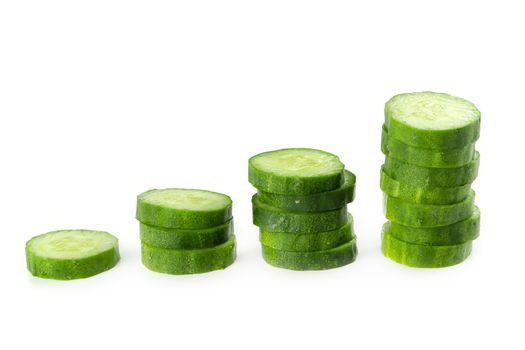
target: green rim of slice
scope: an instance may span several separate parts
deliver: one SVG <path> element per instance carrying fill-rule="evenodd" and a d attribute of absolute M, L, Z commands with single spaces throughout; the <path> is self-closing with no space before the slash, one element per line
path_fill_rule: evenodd
<path fill-rule="evenodd" d="M 25 247 L 27 268 L 32 275 L 43 278 L 61 280 L 70 280 L 90 277 L 113 268 L 119 261 L 118 239 L 107 232 L 87 230 L 61 230 L 51 232 L 34 237 L 26 243 Z"/>
<path fill-rule="evenodd" d="M 356 176 L 348 170 L 344 170 L 344 182 L 342 186 L 334 190 L 325 192 L 308 195 L 287 195 L 271 193 L 262 191 L 258 191 L 258 199 L 263 203 L 272 206 L 291 211 L 296 211 L 315 212 L 332 210 L 343 207 L 344 205 L 353 202 L 355 195 L 355 190 Z"/>
<path fill-rule="evenodd" d="M 169 249 L 154 247 L 142 242 L 142 262 L 144 266 L 153 271 L 163 273 L 177 275 L 202 273 L 224 269 L 233 264 L 236 258 L 236 250 L 235 235 L 231 235 L 228 241 L 220 245 L 210 248 L 185 250 L 175 249 Z"/>
<path fill-rule="evenodd" d="M 385 124 L 391 133 L 391 137 L 414 147 L 433 149 L 443 149 L 460 148 L 477 141 L 480 135 L 481 114 L 474 104 L 464 99 L 442 93 L 426 92 L 400 94 L 391 98 L 385 105 Z"/>
<path fill-rule="evenodd" d="M 279 250 L 304 252 L 309 251 L 317 251 L 331 249 L 351 241 L 351 240 L 355 238 L 353 228 L 353 219 L 350 213 L 348 216 L 348 222 L 340 228 L 335 230 L 315 233 L 274 232 L 271 232 L 260 230 L 259 238 L 262 245 Z"/>
<path fill-rule="evenodd" d="M 337 247 L 328 250 L 308 252 L 296 252 L 279 250 L 266 246 L 262 245 L 262 251 L 263 259 L 269 264 L 273 266 L 286 269 L 299 271 L 320 270 L 325 270 L 345 266 L 355 261 L 357 254 L 356 238 Z"/>
<path fill-rule="evenodd" d="M 408 243 L 394 238 L 388 231 L 386 227 L 383 227 L 382 236 L 382 250 L 384 255 L 394 261 L 401 264 L 412 267 L 425 268 L 437 268 L 446 267 L 458 264 L 464 261 L 470 255 L 472 248 L 472 241 L 453 245 L 446 245 L 438 246 L 414 244 Z"/>
<path fill-rule="evenodd" d="M 203 190 L 191 189 L 167 188 L 169 189 L 154 189 L 140 194 L 137 198 L 137 207 L 136 218 L 141 222 L 148 225 L 169 228 L 192 229 L 198 229 L 214 227 L 224 224 L 232 218 L 232 202 L 230 197 L 220 193 Z"/>
<path fill-rule="evenodd" d="M 233 233 L 233 218 L 224 224 L 206 229 L 174 229 L 158 227 L 140 223 L 140 237 L 141 241 L 151 246 L 162 248 L 175 249 L 197 249 L 213 247 L 226 242 Z"/>
<path fill-rule="evenodd" d="M 342 186 L 344 178 L 344 164 L 340 161 L 338 157 L 330 153 L 319 150 L 306 148 L 290 148 L 267 152 L 256 155 L 250 158 L 249 163 L 249 182 L 259 190 L 272 193 L 288 195 L 306 195 L 334 190 Z"/>

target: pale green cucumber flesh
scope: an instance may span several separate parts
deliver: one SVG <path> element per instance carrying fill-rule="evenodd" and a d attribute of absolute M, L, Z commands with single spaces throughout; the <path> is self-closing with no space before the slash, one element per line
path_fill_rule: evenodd
<path fill-rule="evenodd" d="M 141 241 L 151 246 L 162 248 L 177 249 L 197 249 L 213 247 L 221 244 L 227 241 L 233 232 L 233 219 L 222 225 L 204 229 L 173 229 L 147 225 L 140 222 L 140 237 Z"/>
<path fill-rule="evenodd" d="M 385 215 L 388 220 L 407 226 L 418 227 L 438 227 L 450 225 L 468 218 L 474 213 L 474 203 L 475 193 L 471 190 L 470 194 L 464 201 L 457 203 L 445 205 L 421 204 L 417 204 L 386 195 L 384 197 L 384 207 Z"/>
<path fill-rule="evenodd" d="M 460 148 L 473 143 L 479 138 L 481 116 L 479 110 L 470 102 L 464 99 L 441 93 L 427 92 L 407 93 L 394 96 L 385 105 L 385 124 L 391 133 L 391 137 L 411 146 L 432 149 L 443 149 Z"/>
<path fill-rule="evenodd" d="M 351 241 L 331 249 L 319 251 L 303 252 L 278 250 L 267 246 L 262 245 L 262 254 L 265 261 L 272 266 L 293 270 L 301 271 L 314 270 L 323 270 L 335 268 L 350 264 L 356 259 L 357 253 L 356 239 L 351 240 Z"/>
<path fill-rule="evenodd" d="M 382 251 L 385 256 L 398 263 L 412 267 L 427 268 L 437 268 L 450 266 L 458 264 L 464 261 L 470 255 L 472 248 L 472 241 L 451 245 L 431 245 L 413 244 L 402 241 L 395 238 L 389 233 L 387 227 L 383 227 L 382 236 Z"/>
<path fill-rule="evenodd" d="M 386 174 L 383 166 L 382 168 L 380 179 L 380 187 L 383 192 L 389 196 L 401 199 L 405 201 L 412 202 L 418 204 L 451 204 L 461 202 L 467 198 L 471 190 L 470 184 L 456 187 L 418 187 L 411 184 L 395 180 Z"/>
<path fill-rule="evenodd" d="M 385 227 L 390 234 L 395 238 L 408 243 L 431 245 L 448 245 L 468 242 L 478 238 L 480 231 L 480 211 L 478 207 L 475 207 L 472 216 L 466 219 L 450 225 L 442 227 L 422 228 L 417 228 L 403 225 L 393 222 L 386 222 Z"/>
<path fill-rule="evenodd" d="M 355 194 L 355 188 L 356 178 L 354 174 L 347 170 L 344 170 L 344 182 L 342 186 L 335 190 L 307 195 L 287 195 L 271 193 L 262 191 L 258 191 L 258 199 L 263 203 L 272 206 L 291 211 L 300 211 L 313 212 L 333 210 L 341 207 L 353 201 Z"/>
<path fill-rule="evenodd" d="M 321 212 L 294 212 L 284 210 L 261 203 L 258 199 L 258 195 L 252 196 L 253 219 L 253 223 L 261 229 L 265 231 L 274 232 L 294 232 L 311 233 L 335 230 L 346 224 L 348 218 L 346 205 L 338 209 Z"/>
<path fill-rule="evenodd" d="M 140 194 L 137 198 L 137 207 L 136 218 L 141 222 L 149 225 L 168 228 L 197 229 L 208 228 L 221 225 L 232 218 L 232 200 L 226 195 L 210 191 L 190 189 L 180 189 L 172 188 L 170 189 L 151 190 Z"/>
<path fill-rule="evenodd" d="M 344 179 L 344 164 L 340 161 L 338 157 L 330 153 L 318 150 L 305 148 L 291 148 L 262 153 L 252 157 L 249 161 L 249 182 L 259 190 L 266 192 L 289 195 L 304 195 L 334 190 L 342 186 Z"/>
<path fill-rule="evenodd" d="M 68 280 L 90 277 L 110 269 L 116 265 L 120 258 L 117 238 L 107 232 L 87 230 L 60 230 L 37 236 L 28 241 L 25 248 L 27 268 L 34 276 L 51 279 Z"/>
<path fill-rule="evenodd" d="M 391 157 L 385 157 L 385 162 L 383 166 L 384 171 L 392 178 L 398 181 L 409 183 L 413 186 L 420 187 L 455 187 L 470 184 L 475 180 L 478 174 L 480 159 L 479 153 L 475 152 L 474 157 L 472 161 L 463 166 L 452 168 L 438 168 L 422 167 L 407 163 Z"/>
<path fill-rule="evenodd" d="M 407 163 L 423 167 L 438 168 L 454 168 L 464 166 L 473 160 L 475 152 L 475 147 L 473 143 L 460 148 L 441 150 L 427 149 L 414 147 L 401 142 L 389 136 L 389 131 L 383 126 L 381 145 L 381 149 L 384 154 L 389 157 L 394 158 Z"/>
<path fill-rule="evenodd" d="M 195 249 L 169 249 L 154 247 L 142 242 L 142 261 L 145 267 L 153 271 L 162 273 L 178 275 L 187 274 L 194 274 L 208 272 L 216 270 L 224 269 L 233 264 L 236 258 L 236 251 L 235 236 L 231 235 L 227 242 L 211 248 Z"/>
<path fill-rule="evenodd" d="M 312 233 L 280 232 L 271 232 L 260 230 L 259 238 L 262 245 L 279 250 L 290 251 L 300 251 L 304 252 L 309 251 L 316 251 L 325 250 L 337 247 L 354 239 L 353 224 L 353 219 L 350 213 L 348 216 L 348 222 L 340 228 L 335 230 L 322 232 Z"/>

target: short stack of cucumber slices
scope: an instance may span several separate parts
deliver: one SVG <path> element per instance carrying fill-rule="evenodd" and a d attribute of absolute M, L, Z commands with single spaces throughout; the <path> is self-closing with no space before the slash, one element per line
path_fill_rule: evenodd
<path fill-rule="evenodd" d="M 356 177 L 351 172 L 346 170 L 337 156 L 320 150 L 301 148 L 293 148 L 261 153 L 249 159 L 249 181 L 259 191 L 252 197 L 253 223 L 260 228 L 259 238 L 262 245 L 262 254 L 266 262 L 274 266 L 294 270 L 324 270 L 346 265 L 354 261 L 357 255 L 356 240 L 353 230 L 353 220 L 351 214 L 347 212 L 347 204 L 353 201 Z"/>
<path fill-rule="evenodd" d="M 169 188 L 171 189 L 155 189 L 140 194 L 137 198 L 137 208 L 136 217 L 140 223 L 140 236 L 142 244 L 142 262 L 149 269 L 153 271 L 170 274 L 191 274 L 202 273 L 226 268 L 234 262 L 236 257 L 236 243 L 233 231 L 232 204 L 231 198 L 223 194 L 202 190 Z"/>
<path fill-rule="evenodd" d="M 475 144 L 480 134 L 480 112 L 471 102 L 442 93 L 422 92 L 396 95 L 386 103 L 381 148 L 386 157 L 382 167 L 380 185 L 384 195 L 384 211 L 388 221 L 382 228 L 382 249 L 385 256 L 399 263 L 414 267 L 444 267 L 457 264 L 465 260 L 471 253 L 472 241 L 478 237 L 480 225 L 480 211 L 474 204 L 475 192 L 470 188 L 478 173 L 480 155 L 475 149 Z"/>

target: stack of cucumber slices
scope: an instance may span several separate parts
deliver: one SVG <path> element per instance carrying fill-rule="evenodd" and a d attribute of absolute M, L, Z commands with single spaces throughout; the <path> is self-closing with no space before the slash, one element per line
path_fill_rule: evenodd
<path fill-rule="evenodd" d="M 226 268 L 234 262 L 236 257 L 236 243 L 233 231 L 232 204 L 231 198 L 223 194 L 202 190 L 169 188 L 171 189 L 154 189 L 141 194 L 137 198 L 137 208 L 136 217 L 140 223 L 140 236 L 142 244 L 142 262 L 149 269 L 153 271 L 170 274 L 191 274 L 202 273 Z"/>
<path fill-rule="evenodd" d="M 385 123 L 383 127 L 381 147 L 386 157 L 381 170 L 380 186 L 384 194 L 384 211 L 388 221 L 382 228 L 382 249 L 385 256 L 399 263 L 415 267 L 444 267 L 457 264 L 465 260 L 471 253 L 472 241 L 478 237 L 480 224 L 480 211 L 474 204 L 475 192 L 470 188 L 478 173 L 480 155 L 475 149 L 475 144 L 480 134 L 480 112 L 471 102 L 442 93 L 422 92 L 397 95 L 387 102 L 385 108 Z"/>
<path fill-rule="evenodd" d="M 301 148 L 293 148 L 261 153 L 249 159 L 249 181 L 259 191 L 252 197 L 253 223 L 260 228 L 259 238 L 262 245 L 262 254 L 266 262 L 274 266 L 294 270 L 322 270 L 344 266 L 354 261 L 357 255 L 356 240 L 353 230 L 353 218 L 347 211 L 347 204 L 353 201 L 356 177 L 346 169 L 337 156 L 320 150 Z"/>

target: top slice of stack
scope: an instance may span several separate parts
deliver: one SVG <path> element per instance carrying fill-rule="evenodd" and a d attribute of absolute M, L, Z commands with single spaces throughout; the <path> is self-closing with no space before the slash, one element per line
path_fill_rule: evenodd
<path fill-rule="evenodd" d="M 475 144 L 480 134 L 480 112 L 473 104 L 466 100 L 443 93 L 422 92 L 396 95 L 386 103 L 381 148 L 386 157 L 381 170 L 381 188 L 385 193 L 385 214 L 390 221 L 383 228 L 383 253 L 397 262 L 416 267 L 443 267 L 459 263 L 470 255 L 472 241 L 479 235 L 479 209 L 473 204 L 474 194 L 470 186 L 477 176 L 479 167 L 479 153 L 475 151 Z"/>

